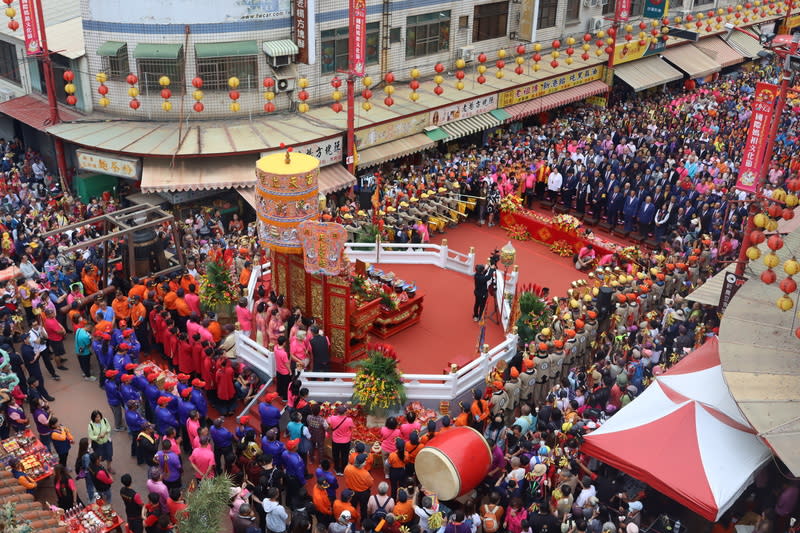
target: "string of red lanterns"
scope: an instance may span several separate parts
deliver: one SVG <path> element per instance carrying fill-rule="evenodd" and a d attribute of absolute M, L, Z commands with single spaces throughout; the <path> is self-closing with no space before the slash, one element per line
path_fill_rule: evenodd
<path fill-rule="evenodd" d="M 195 101 L 193 105 L 193 110 L 199 113 L 204 111 L 204 105 L 202 102 L 204 95 L 202 88 L 204 83 L 200 76 L 193 78 L 192 82 L 192 86 L 195 88 L 192 93 L 192 96 Z"/>
<path fill-rule="evenodd" d="M 273 101 L 275 97 L 275 92 L 272 90 L 275 85 L 275 80 L 270 77 L 265 77 L 262 83 L 266 91 L 262 94 L 267 101 L 264 106 L 264 111 L 268 113 L 272 113 L 277 109 Z"/>
<path fill-rule="evenodd" d="M 67 104 L 73 106 L 77 104 L 77 97 L 75 96 L 76 88 L 73 82 L 75 78 L 74 72 L 70 70 L 66 70 L 63 74 L 63 78 L 65 82 L 64 90 L 67 94 L 66 101 Z"/>
<path fill-rule="evenodd" d="M 131 99 L 129 103 L 129 107 L 134 110 L 138 110 L 140 107 L 140 102 L 137 98 L 139 94 L 139 89 L 135 86 L 138 82 L 138 78 L 135 74 L 131 73 L 126 77 L 126 81 L 130 86 L 127 91 L 127 93 Z"/>
<path fill-rule="evenodd" d="M 342 84 L 341 79 L 337 76 L 331 80 L 331 85 L 334 90 L 332 94 L 332 99 L 335 101 L 331 104 L 331 108 L 335 113 L 339 113 L 343 110 L 343 106 L 340 101 L 343 96 L 341 91 L 339 91 Z"/>
<path fill-rule="evenodd" d="M 99 84 L 98 88 L 98 92 L 101 96 L 98 101 L 99 105 L 102 107 L 106 107 L 111 103 L 107 96 L 109 91 L 108 85 L 104 85 L 108 78 L 104 72 L 100 72 L 94 77 Z"/>

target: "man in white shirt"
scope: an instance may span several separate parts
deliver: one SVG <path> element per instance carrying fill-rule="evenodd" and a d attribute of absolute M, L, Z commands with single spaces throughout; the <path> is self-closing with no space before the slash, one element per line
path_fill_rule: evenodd
<path fill-rule="evenodd" d="M 586 504 L 590 497 L 596 496 L 596 490 L 592 483 L 592 479 L 588 476 L 584 476 L 581 482 L 582 489 L 579 494 L 575 500 L 575 504 L 579 507 L 582 507 Z"/>
<path fill-rule="evenodd" d="M 554 204 L 555 204 L 559 196 L 562 187 L 563 181 L 563 177 L 555 166 L 549 175 L 547 184 L 549 200 Z"/>

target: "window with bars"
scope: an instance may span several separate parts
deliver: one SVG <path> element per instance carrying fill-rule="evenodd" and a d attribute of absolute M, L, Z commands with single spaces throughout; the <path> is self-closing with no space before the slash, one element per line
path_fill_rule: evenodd
<path fill-rule="evenodd" d="M 444 51 L 449 50 L 451 12 L 447 10 L 421 15 L 407 17 L 406 26 L 406 58 L 422 57 Z"/>
<path fill-rule="evenodd" d="M 207 90 L 229 90 L 228 81 L 231 77 L 237 77 L 240 81 L 240 89 L 252 89 L 258 87 L 258 65 L 257 56 L 235 56 L 237 57 L 205 58 L 196 60 L 197 75 L 203 79 L 203 88 Z"/>
<path fill-rule="evenodd" d="M 143 94 L 158 94 L 162 87 L 159 83 L 159 79 L 163 76 L 170 77 L 170 88 L 174 91 L 183 85 L 184 81 L 184 58 L 182 52 L 177 59 L 137 59 L 139 82 L 139 87 Z"/>
<path fill-rule="evenodd" d="M 507 26 L 509 5 L 507 1 L 493 3 L 475 6 L 473 18 L 473 32 L 472 41 L 476 42 L 505 36 L 507 31 Z"/>
<path fill-rule="evenodd" d="M 632 18 L 642 16 L 644 9 L 645 0 L 632 0 L 631 6 L 630 17 Z"/>
<path fill-rule="evenodd" d="M 572 21 L 579 20 L 580 14 L 581 0 L 568 0 L 567 4 L 566 15 L 566 20 Z"/>
<path fill-rule="evenodd" d="M 556 16 L 558 8 L 558 4 L 559 0 L 539 0 L 538 19 L 538 29 L 543 29 L 552 27 L 556 25 Z"/>
<path fill-rule="evenodd" d="M 604 15 L 613 14 L 615 13 L 616 4 L 616 0 L 608 0 L 606 4 L 604 5 L 603 9 L 603 13 Z"/>
<path fill-rule="evenodd" d="M 694 6 L 696 7 L 703 6 L 707 6 L 710 4 L 714 4 L 714 0 L 694 0 Z"/>
<path fill-rule="evenodd" d="M 321 62 L 321 73 L 324 74 L 348 70 L 349 27 L 343 27 L 330 30 L 322 31 L 320 36 L 322 53 Z M 366 24 L 366 65 L 377 64 L 379 59 L 380 22 L 374 22 Z"/>
<path fill-rule="evenodd" d="M 19 65 L 17 55 L 16 46 L 10 43 L 4 41 L 0 41 L 0 77 L 7 80 L 18 84 L 21 82 Z"/>
<path fill-rule="evenodd" d="M 129 62 L 129 61 L 127 44 L 120 47 L 115 55 L 101 57 L 101 67 L 103 72 L 105 72 L 110 80 L 123 80 L 131 72 Z"/>

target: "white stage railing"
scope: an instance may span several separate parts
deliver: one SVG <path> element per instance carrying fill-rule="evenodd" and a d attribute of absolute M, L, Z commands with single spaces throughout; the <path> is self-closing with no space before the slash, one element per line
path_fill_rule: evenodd
<path fill-rule="evenodd" d="M 450 250 L 445 239 L 441 245 L 433 244 L 368 243 L 346 243 L 346 254 L 352 261 L 361 260 L 368 263 L 383 264 L 428 264 L 470 275 L 474 274 L 475 254 L 473 250 L 466 254 Z"/>

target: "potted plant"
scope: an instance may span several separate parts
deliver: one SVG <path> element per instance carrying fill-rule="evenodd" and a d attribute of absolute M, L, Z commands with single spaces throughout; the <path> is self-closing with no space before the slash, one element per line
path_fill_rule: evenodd
<path fill-rule="evenodd" d="M 193 491 L 188 492 L 186 499 L 187 507 L 178 517 L 177 533 L 216 533 L 226 529 L 227 515 L 231 498 L 232 482 L 227 475 L 204 479 Z"/>
<path fill-rule="evenodd" d="M 356 376 L 353 383 L 353 402 L 362 405 L 367 412 L 379 416 L 387 410 L 403 406 L 406 401 L 406 395 L 401 373 L 398 367 L 397 354 L 392 346 L 384 343 L 367 345 L 365 358 L 351 363 L 348 365 L 356 369 Z"/>
<path fill-rule="evenodd" d="M 221 258 L 211 259 L 206 263 L 206 272 L 200 277 L 200 297 L 201 303 L 205 309 L 216 312 L 219 318 L 223 320 L 232 318 L 233 312 L 233 305 L 237 298 L 236 287 L 232 279 L 230 271 Z"/>

